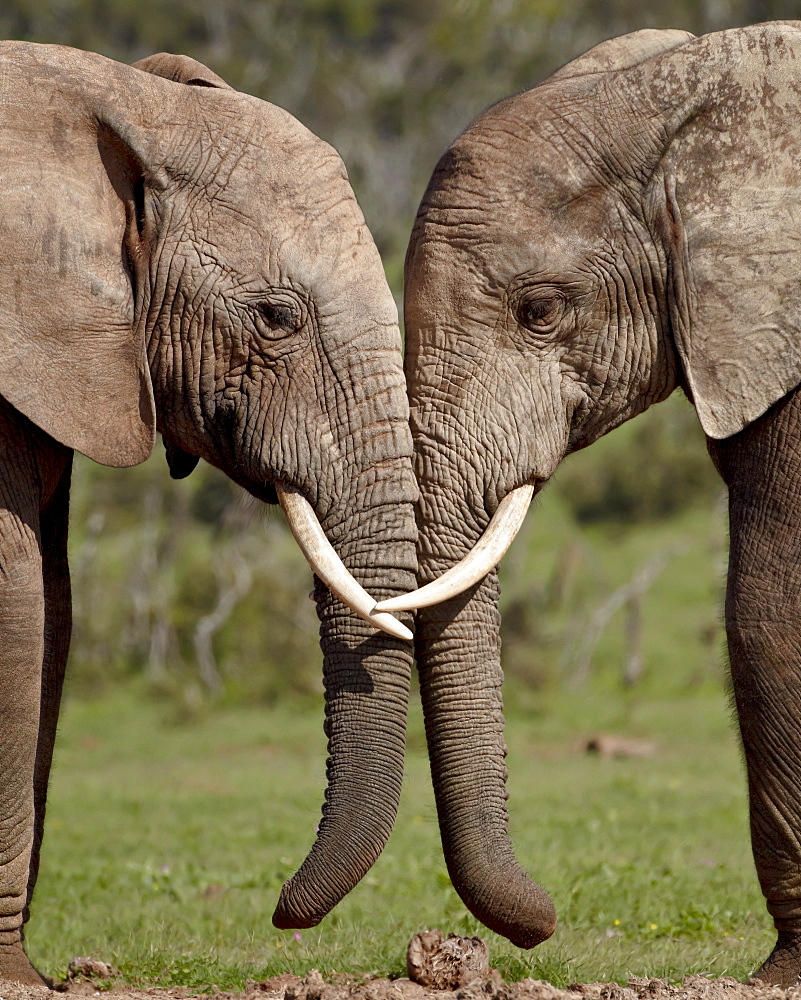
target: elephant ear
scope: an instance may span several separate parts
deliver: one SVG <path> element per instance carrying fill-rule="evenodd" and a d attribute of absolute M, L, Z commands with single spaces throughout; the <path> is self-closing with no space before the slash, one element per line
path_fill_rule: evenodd
<path fill-rule="evenodd" d="M 147 57 L 132 64 L 136 68 L 157 76 L 173 81 L 190 85 L 211 87 L 232 90 L 230 86 L 220 77 L 197 60 L 187 56 L 161 52 Z"/>
<path fill-rule="evenodd" d="M 625 69 L 696 38 L 692 33 L 682 30 L 641 29 L 600 43 L 556 71 L 547 78 L 547 82 L 567 79 L 599 72 Z"/>
<path fill-rule="evenodd" d="M 661 158 L 652 175 L 652 199 L 668 263 L 668 290 L 672 331 L 687 385 L 706 435 L 717 439 L 736 434 L 801 382 L 801 185 L 797 168 L 801 158 L 801 128 L 798 115 L 798 61 L 801 56 L 801 31 L 786 25 L 765 25 L 707 36 L 657 61 L 649 85 L 665 128 Z"/>
<path fill-rule="evenodd" d="M 150 74 L 77 50 L 15 44 L 2 51 L 3 100 L 0 104 L 0 135 L 3 141 L 0 211 L 0 395 L 55 439 L 101 463 L 118 467 L 138 464 L 152 453 L 156 428 L 155 405 L 143 339 L 150 257 L 158 241 L 155 201 L 169 195 L 165 164 L 170 151 L 159 148 L 166 108 L 183 104 L 182 90 L 153 79 L 160 76 L 183 83 L 231 89 L 206 67 L 187 57 L 159 54 L 140 63 Z"/>
<path fill-rule="evenodd" d="M 0 395 L 53 438 L 101 463 L 119 467 L 137 464 L 149 456 L 155 439 L 155 406 L 145 351 L 143 324 L 137 324 L 137 269 L 146 257 L 151 225 L 146 193 L 158 170 L 151 170 L 141 131 L 109 124 L 116 115 L 135 116 L 128 104 L 140 106 L 141 88 L 126 86 L 135 71 L 95 56 L 57 47 L 15 45 L 2 51 L 3 100 L 0 104 L 0 133 L 3 145 L 0 209 Z"/>

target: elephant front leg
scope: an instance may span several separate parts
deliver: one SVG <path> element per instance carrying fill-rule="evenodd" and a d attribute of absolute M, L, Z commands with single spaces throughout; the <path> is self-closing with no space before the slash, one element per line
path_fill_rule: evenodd
<path fill-rule="evenodd" d="M 801 981 L 801 621 L 789 610 L 784 620 L 744 622 L 741 609 L 728 623 L 728 636 L 733 678 L 748 774 L 752 846 L 759 882 L 778 933 L 776 947 L 752 978 L 788 989 Z"/>
<path fill-rule="evenodd" d="M 40 853 L 43 836 L 47 793 L 72 628 L 71 592 L 67 544 L 68 538 L 69 496 L 72 462 L 72 455 L 64 450 L 62 458 L 64 471 L 53 496 L 40 518 L 44 604 L 44 653 L 41 677 L 41 694 L 38 738 L 34 776 L 34 829 L 24 921 L 28 921 L 30 905 L 38 876 Z"/>
<path fill-rule="evenodd" d="M 726 622 L 733 684 L 747 768 L 753 853 L 759 881 L 778 934 L 776 947 L 752 978 L 788 989 L 801 981 L 801 394 L 796 393 L 779 403 L 746 430 L 728 440 L 710 443 L 710 451 L 729 488 L 731 542 L 726 607 Z"/>
<path fill-rule="evenodd" d="M 34 776 L 39 735 L 40 681 L 43 655 L 44 599 L 38 541 L 31 521 L 8 509 L 0 509 L 0 980 L 42 985 L 44 981 L 27 959 L 22 946 L 23 913 L 26 905 L 34 830 Z"/>

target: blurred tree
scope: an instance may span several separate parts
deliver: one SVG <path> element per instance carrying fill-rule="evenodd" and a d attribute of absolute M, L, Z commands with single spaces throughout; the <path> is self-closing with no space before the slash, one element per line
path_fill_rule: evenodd
<path fill-rule="evenodd" d="M 646 417 L 632 420 L 576 457 L 567 460 L 554 477 L 554 485 L 579 523 L 589 524 L 598 522 L 624 524 L 668 518 L 689 507 L 713 502 L 722 490 L 722 484 L 707 454 L 702 433 L 694 409 L 679 392 L 667 401 L 652 409 Z"/>
<path fill-rule="evenodd" d="M 77 462 L 72 507 L 72 566 L 76 617 L 72 653 L 71 688 L 83 693 L 100 691 L 119 681 L 142 675 L 150 688 L 191 709 L 211 697 L 229 696 L 271 701 L 280 696 L 321 692 L 318 622 L 308 597 L 312 574 L 276 510 L 253 500 L 216 470 L 202 464 L 188 481 L 170 481 L 158 446 L 156 454 L 142 466 L 126 470 L 107 470 L 82 459 Z"/>

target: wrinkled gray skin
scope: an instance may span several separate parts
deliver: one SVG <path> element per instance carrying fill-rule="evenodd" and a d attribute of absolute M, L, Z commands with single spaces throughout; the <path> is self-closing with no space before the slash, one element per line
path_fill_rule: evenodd
<path fill-rule="evenodd" d="M 777 947 L 756 976 L 787 987 L 801 972 L 801 429 L 801 197 L 801 28 L 779 22 L 696 38 L 680 31 L 643 31 L 604 43 L 530 91 L 508 98 L 483 113 L 448 149 L 435 170 L 419 211 L 406 262 L 407 373 L 420 488 L 419 581 L 426 584 L 463 557 L 478 539 L 503 496 L 523 483 L 545 484 L 561 460 L 682 386 L 694 402 L 716 464 L 730 488 L 732 542 L 726 615 L 732 671 L 748 770 L 753 848 L 759 880 L 778 931 Z M 508 843 L 496 573 L 459 597 L 419 613 L 416 644 L 441 829 L 450 873 L 465 903 L 479 919 L 520 946 L 531 947 L 553 933 L 554 904 L 519 868 Z"/>
<path fill-rule="evenodd" d="M 201 456 L 258 497 L 275 503 L 274 482 L 296 487 L 312 505 L 327 535 L 355 576 L 374 594 L 402 592 L 415 582 L 414 480 L 396 313 L 376 251 L 337 154 L 284 111 L 231 89 L 194 60 L 162 54 L 129 68 L 95 55 L 57 47 L 4 42 L 0 57 L 0 449 L 0 981 L 42 982 L 22 948 L 22 928 L 36 881 L 48 776 L 70 630 L 70 595 L 66 552 L 69 479 L 73 448 L 108 466 L 134 465 L 149 456 L 157 429 L 163 434 L 174 476 L 187 475 Z M 314 925 L 363 875 L 380 852 L 393 823 L 401 779 L 411 649 L 356 618 L 317 583 L 329 740 L 328 791 L 318 838 L 301 870 L 285 886 L 274 918 L 279 927 Z"/>

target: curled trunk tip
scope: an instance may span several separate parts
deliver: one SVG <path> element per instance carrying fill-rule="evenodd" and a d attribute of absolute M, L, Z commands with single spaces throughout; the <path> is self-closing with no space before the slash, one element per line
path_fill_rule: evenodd
<path fill-rule="evenodd" d="M 396 813 L 402 772 L 402 759 L 398 748 L 390 747 L 390 754 L 386 762 L 387 770 L 395 775 L 395 780 L 389 781 L 385 794 L 360 813 L 360 803 L 346 801 L 357 790 L 352 788 L 342 796 L 343 801 L 324 815 L 315 843 L 298 871 L 283 884 L 272 919 L 273 924 L 280 929 L 301 929 L 316 926 L 358 883 L 367 873 L 380 855 L 391 831 Z M 353 823 L 367 836 L 353 838 Z M 366 786 L 375 781 L 375 775 L 368 776 Z M 334 801 L 341 796 L 331 795 Z"/>
<path fill-rule="evenodd" d="M 491 930 L 505 937 L 519 948 L 530 949 L 547 940 L 554 932 L 557 922 L 556 908 L 548 893 L 521 869 L 510 879 L 508 869 L 501 872 L 494 870 L 487 871 L 483 886 L 475 884 L 468 886 L 461 885 L 458 876 L 452 876 L 454 884 L 462 900 L 475 917 Z M 503 887 L 502 893 L 497 892 L 500 883 Z"/>
<path fill-rule="evenodd" d="M 306 929 L 317 925 L 340 900 L 336 899 L 323 903 L 319 900 L 316 902 L 303 890 L 294 877 L 285 882 L 282 887 L 279 899 L 272 917 L 272 924 L 279 929 Z"/>

